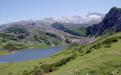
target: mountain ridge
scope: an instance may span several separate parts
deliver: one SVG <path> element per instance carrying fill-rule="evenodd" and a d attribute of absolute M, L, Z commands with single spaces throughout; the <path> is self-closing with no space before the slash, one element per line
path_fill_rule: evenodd
<path fill-rule="evenodd" d="M 101 35 L 106 33 L 107 32 L 120 32 L 121 30 L 121 8 L 116 7 L 112 7 L 114 8 L 110 8 L 112 9 L 109 11 L 101 22 L 97 24 L 95 24 L 91 26 L 87 27 L 87 35 Z"/>

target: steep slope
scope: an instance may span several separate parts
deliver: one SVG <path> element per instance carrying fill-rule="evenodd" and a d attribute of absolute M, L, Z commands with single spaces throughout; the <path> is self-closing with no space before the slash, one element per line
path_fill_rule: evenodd
<path fill-rule="evenodd" d="M 66 75 L 87 75 L 85 74 L 94 75 L 109 75 L 118 74 L 120 75 L 121 73 L 121 65 L 120 67 L 121 59 L 120 61 L 121 57 L 120 58 L 121 54 L 121 48 L 120 50 L 121 43 L 120 45 L 121 41 L 121 33 L 114 35 L 103 39 L 92 44 L 87 47 L 81 47 L 73 48 L 75 47 L 68 49 L 71 50 L 72 50 L 72 57 L 74 53 L 73 50 L 77 50 L 81 53 L 79 55 L 78 52 L 75 56 L 75 58 L 70 60 L 71 61 L 68 61 L 64 60 L 66 61 L 59 60 L 62 62 L 60 63 L 67 62 L 64 64 L 60 64 L 62 65 L 55 66 L 57 69 L 53 69 L 51 73 L 51 70 L 49 74 L 48 72 L 47 75 L 63 75 L 61 74 Z M 55 62 L 54 61 L 53 65 L 54 66 L 54 64 L 58 64 Z M 42 69 L 41 65 L 40 68 L 41 69 Z M 49 70 L 49 65 L 48 68 Z M 76 51 L 75 52 L 76 54 Z M 44 68 L 43 69 L 44 71 Z"/>
<path fill-rule="evenodd" d="M 89 26 L 87 29 L 87 35 L 98 35 L 105 34 L 107 32 L 113 33 L 114 32 L 120 32 L 121 30 L 121 8 L 113 7 L 107 14 L 103 20 L 101 20 L 103 21 L 98 24 L 92 25 L 94 26 Z"/>

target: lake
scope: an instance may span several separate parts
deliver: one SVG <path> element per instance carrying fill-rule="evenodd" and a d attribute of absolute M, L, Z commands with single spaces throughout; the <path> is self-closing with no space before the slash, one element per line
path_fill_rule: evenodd
<path fill-rule="evenodd" d="M 65 47 L 59 46 L 58 47 L 54 47 L 46 49 L 28 49 L 16 52 L 16 53 L 2 56 L 0 56 L 0 63 L 13 62 L 20 62 L 30 60 L 38 59 L 51 56 L 60 51 Z"/>

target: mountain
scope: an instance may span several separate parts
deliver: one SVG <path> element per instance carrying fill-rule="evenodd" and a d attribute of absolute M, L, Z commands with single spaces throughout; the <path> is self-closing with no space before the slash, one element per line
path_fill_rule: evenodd
<path fill-rule="evenodd" d="M 104 14 L 98 13 L 88 13 L 86 17 L 86 20 L 89 22 L 87 23 L 91 25 L 87 25 L 89 26 L 95 24 L 97 24 L 102 21 L 102 19 L 106 16 Z"/>
<path fill-rule="evenodd" d="M 72 43 L 76 42 L 80 44 L 87 44 L 88 42 L 84 40 L 83 43 L 81 39 L 86 36 L 86 27 L 97 23 L 101 21 L 103 15 L 102 14 L 92 13 L 87 16 L 83 18 L 80 16 L 63 17 L 57 18 L 52 17 L 48 18 L 45 18 L 40 20 L 34 21 L 35 20 L 22 21 L 10 23 L 0 25 L 0 50 L 10 52 L 15 50 L 19 50 L 27 48 L 44 47 L 59 45 Z M 79 41 L 76 41 L 77 40 Z"/>
<path fill-rule="evenodd" d="M 2 31 L 6 28 L 14 25 L 20 25 L 28 28 L 32 28 L 35 27 L 40 29 L 46 31 L 50 30 L 51 31 L 54 33 L 56 33 L 56 31 L 59 32 L 55 27 L 54 29 L 52 25 L 58 23 L 66 27 L 66 28 L 70 28 L 72 31 L 73 29 L 71 28 L 75 27 L 77 28 L 80 27 L 85 27 L 95 24 L 99 23 L 102 19 L 104 15 L 99 13 L 89 13 L 88 15 L 84 17 L 78 16 L 63 17 L 57 17 L 59 18 L 53 17 L 45 18 L 40 20 L 34 21 L 35 20 L 22 21 L 10 23 L 0 25 L 0 31 Z M 68 34 L 69 34 L 71 33 L 65 32 L 63 33 Z M 79 29 L 78 29 L 79 31 L 81 30 Z M 61 29 L 60 31 L 62 31 Z M 73 35 L 72 33 L 71 35 Z M 75 28 L 74 29 L 75 31 Z"/>
<path fill-rule="evenodd" d="M 52 23 L 51 26 L 56 29 L 60 30 L 67 33 L 78 36 L 86 36 L 86 32 L 84 31 L 86 31 L 86 27 L 90 26 L 94 24 L 96 24 L 100 22 L 101 22 L 105 15 L 104 14 L 96 13 L 89 13 L 87 16 L 82 18 L 83 17 L 77 16 L 67 17 L 63 17 L 57 20 L 55 21 L 57 22 Z"/>
<path fill-rule="evenodd" d="M 77 43 L 73 43 L 60 52 L 50 57 L 36 60 L 21 62 L 10 63 L 0 64 L 0 73 L 3 75 L 121 75 L 121 25 L 121 9 L 116 7 L 113 7 L 106 15 L 103 20 L 100 20 L 101 16 L 97 16 L 97 13 L 92 13 L 87 16 L 88 17 L 88 22 L 92 23 L 96 21 L 97 19 L 102 22 L 88 27 L 88 24 L 87 26 L 83 26 L 80 24 L 70 22 L 72 23 L 59 22 L 55 22 L 54 20 L 50 21 L 51 17 L 48 21 L 46 18 L 46 23 L 42 21 L 43 22 L 37 21 L 38 22 L 31 21 L 31 24 L 30 22 L 22 21 L 24 22 L 13 23 L 8 26 L 3 27 L 1 28 L 0 39 L 0 49 L 2 45 L 5 49 L 12 48 L 10 49 L 16 48 L 25 48 L 25 44 L 24 46 L 23 43 L 35 43 L 35 45 L 39 44 L 43 44 L 43 42 L 46 44 L 53 45 L 58 44 L 57 39 L 59 42 L 64 40 L 61 38 L 66 35 L 66 37 L 71 35 L 63 34 L 65 33 L 69 33 L 73 35 L 75 35 L 76 34 L 74 28 L 78 28 L 83 27 L 85 28 L 79 29 L 79 31 L 84 29 L 84 32 L 86 27 L 87 36 L 88 35 L 98 35 L 96 36 L 102 35 L 106 33 L 114 33 L 116 34 L 114 34 L 107 36 L 101 36 L 95 39 L 98 39 L 94 42 L 92 42 L 85 45 L 81 45 Z M 80 37 L 72 37 L 75 38 L 81 39 Z M 118 34 L 114 32 L 119 32 Z M 11 41 L 15 41 L 13 42 L 11 44 Z M 94 21 L 90 20 L 89 19 L 94 19 L 92 20 Z M 46 26 L 41 26 L 41 25 L 45 25 Z M 90 40 L 91 41 L 94 39 Z"/>
<path fill-rule="evenodd" d="M 104 15 L 105 14 L 97 13 L 88 13 L 85 17 L 77 16 L 71 16 L 67 17 L 65 16 L 59 17 L 55 17 L 45 18 L 41 20 L 38 20 L 42 22 L 42 21 L 45 22 L 53 23 L 57 22 L 62 23 L 66 23 L 79 24 L 85 24 L 91 21 L 93 21 L 97 23 L 101 21 L 103 19 Z M 94 22 L 94 24 L 95 24 L 95 23 Z"/>
<path fill-rule="evenodd" d="M 0 28 L 4 26 L 7 26 L 15 24 L 21 25 L 20 24 L 22 25 L 33 24 L 37 26 L 51 26 L 49 25 L 56 22 L 60 23 L 64 23 L 75 24 L 79 24 L 85 26 L 82 24 L 89 24 L 89 25 L 98 23 L 102 20 L 105 15 L 104 14 L 96 13 L 89 13 L 84 17 L 79 16 L 75 16 L 65 17 L 66 16 L 60 17 L 54 17 L 44 18 L 40 20 L 35 20 L 37 21 L 33 20 L 21 21 L 8 23 L 0 25 Z M 94 23 L 91 23 L 92 22 Z"/>
<path fill-rule="evenodd" d="M 121 8 L 113 7 L 106 15 L 102 21 L 103 22 L 101 22 L 97 24 L 95 24 L 92 26 L 87 27 L 86 32 L 87 30 L 87 35 L 100 35 L 104 34 L 108 32 L 111 33 L 116 32 L 120 32 L 121 30 Z"/>
<path fill-rule="evenodd" d="M 85 37 L 85 27 L 89 26 L 98 22 L 102 19 L 101 14 L 97 14 L 93 13 L 83 18 L 79 16 L 65 17 L 56 18 L 52 17 L 48 18 L 45 18 L 41 20 L 33 21 L 35 20 L 22 21 L 10 23 L 0 25 L 0 44 L 1 42 L 0 50 L 5 51 L 11 51 L 23 49 L 27 48 L 40 47 L 52 46 L 59 45 L 66 43 L 76 42 L 74 41 L 77 40 L 81 40 L 77 38 Z M 83 41 L 86 42 L 88 41 Z"/>
<path fill-rule="evenodd" d="M 10 52 L 15 50 L 19 50 L 27 48 L 31 48 L 44 47 L 42 48 L 50 46 L 62 45 L 64 40 L 58 35 L 54 34 L 55 33 L 51 33 L 44 31 L 43 31 L 35 27 L 19 25 L 11 25 L 13 26 L 5 27 L 0 33 L 0 50 L 4 51 L 8 51 Z"/>

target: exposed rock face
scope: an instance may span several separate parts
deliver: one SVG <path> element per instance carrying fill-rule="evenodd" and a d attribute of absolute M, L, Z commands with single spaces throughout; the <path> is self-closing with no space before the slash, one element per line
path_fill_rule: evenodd
<path fill-rule="evenodd" d="M 87 35 L 95 35 L 95 34 L 99 35 L 103 34 L 108 31 L 109 32 L 113 32 L 111 31 L 116 32 L 120 32 L 121 30 L 121 8 L 113 7 L 108 13 L 102 21 L 103 22 L 101 22 L 98 24 L 96 24 L 92 26 L 87 27 L 86 32 L 87 30 Z"/>

